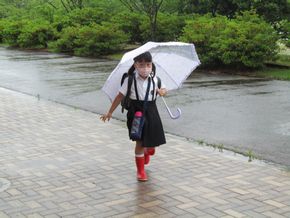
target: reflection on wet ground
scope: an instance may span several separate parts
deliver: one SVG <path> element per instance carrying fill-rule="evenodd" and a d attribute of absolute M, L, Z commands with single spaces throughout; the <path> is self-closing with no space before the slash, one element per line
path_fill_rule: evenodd
<path fill-rule="evenodd" d="M 228 75 L 218 75 L 195 71 L 179 90 L 170 92 L 166 98 L 168 104 L 174 110 L 174 106 L 182 108 L 182 117 L 177 120 L 170 119 L 162 102 L 158 101 L 159 109 L 166 131 L 175 134 L 196 140 L 203 140 L 209 143 L 222 144 L 226 147 L 245 152 L 252 150 L 254 154 L 268 160 L 290 166 L 290 82 L 273 80 L 273 81 L 257 78 Z M 0 47 L 0 86 L 59 102 L 103 114 L 109 107 L 110 103 L 107 97 L 100 90 L 112 69 L 116 66 L 117 62 L 103 59 L 99 59 L 72 57 L 67 55 L 42 52 L 11 50 Z M 125 119 L 125 115 L 118 108 L 113 116 L 119 119 Z"/>

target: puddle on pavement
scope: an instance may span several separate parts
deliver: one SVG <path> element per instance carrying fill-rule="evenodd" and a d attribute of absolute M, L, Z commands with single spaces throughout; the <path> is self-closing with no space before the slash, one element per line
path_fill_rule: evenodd
<path fill-rule="evenodd" d="M 275 131 L 277 133 L 281 135 L 288 136 L 290 136 L 290 122 L 289 122 L 287 123 L 286 123 L 279 125 Z"/>
<path fill-rule="evenodd" d="M 241 85 L 245 84 L 254 83 L 256 87 L 256 84 L 260 82 L 264 82 L 266 80 L 264 79 L 240 79 L 236 80 L 230 79 L 232 80 L 222 80 L 204 81 L 195 81 L 189 80 L 184 83 L 184 86 L 187 87 L 196 87 L 196 86 L 193 85 L 197 85 L 197 87 L 207 87 L 213 86 L 224 85 Z"/>
<path fill-rule="evenodd" d="M 289 109 L 290 105 L 289 101 L 290 85 L 289 81 L 271 81 L 259 78 L 224 74 L 216 74 L 209 72 L 200 72 L 196 70 L 191 75 L 180 89 L 169 92 L 166 98 L 168 104 L 173 110 L 180 106 L 182 113 L 181 119 L 171 121 L 162 102 L 158 102 L 166 131 L 184 136 L 188 138 L 205 138 L 209 141 L 231 145 L 254 145 L 262 153 L 266 151 L 271 154 L 269 159 L 290 166 L 289 153 L 284 152 L 289 150 L 290 130 L 290 120 L 285 120 L 285 117 L 290 117 Z M 27 52 L 15 50 L 9 50 L 0 47 L 0 86 L 34 95 L 38 94 L 45 99 L 50 99 L 70 105 L 99 113 L 103 113 L 108 108 L 110 103 L 105 94 L 100 90 L 110 73 L 119 62 L 110 60 L 74 57 L 61 54 L 54 54 L 42 52 Z M 122 120 L 125 116 L 117 109 L 114 117 Z M 285 124 L 273 128 L 277 122 Z"/>
<path fill-rule="evenodd" d="M 11 184 L 10 181 L 6 180 L 8 179 L 0 178 L 0 193 L 3 192 L 9 188 Z"/>

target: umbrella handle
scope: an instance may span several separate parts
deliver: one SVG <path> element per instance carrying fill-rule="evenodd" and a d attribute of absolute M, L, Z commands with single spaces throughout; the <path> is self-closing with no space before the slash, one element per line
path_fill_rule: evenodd
<path fill-rule="evenodd" d="M 164 98 L 161 96 L 162 99 L 164 103 L 169 114 L 172 119 L 177 119 L 181 116 L 181 112 L 180 108 L 177 108 L 177 114 L 175 115 L 173 115 L 168 106 Z"/>

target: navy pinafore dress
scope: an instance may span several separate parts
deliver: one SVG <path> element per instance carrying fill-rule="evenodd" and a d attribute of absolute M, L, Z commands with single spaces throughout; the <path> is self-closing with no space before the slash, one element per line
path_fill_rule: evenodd
<path fill-rule="evenodd" d="M 145 120 L 142 135 L 142 146 L 145 147 L 155 147 L 166 143 L 166 141 L 162 123 L 159 114 L 156 104 L 156 97 L 154 100 L 154 94 L 152 94 L 152 98 L 150 102 L 148 98 L 147 107 L 147 108 L 144 114 L 145 118 Z M 130 106 L 127 113 L 127 125 L 129 133 L 129 137 L 130 137 L 130 133 L 133 119 L 134 119 L 134 115 L 136 111 L 143 111 L 144 103 L 144 101 L 140 101 L 138 95 L 138 94 L 135 75 L 133 81 L 133 83 L 134 83 L 137 100 L 131 100 Z M 153 90 L 155 90 L 155 83 L 152 77 L 148 77 L 152 82 L 153 86 Z"/>

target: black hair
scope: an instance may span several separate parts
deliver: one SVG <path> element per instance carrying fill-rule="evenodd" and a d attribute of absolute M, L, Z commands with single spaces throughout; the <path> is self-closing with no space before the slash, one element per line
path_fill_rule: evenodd
<path fill-rule="evenodd" d="M 145 52 L 139 55 L 134 58 L 133 57 L 134 62 L 141 62 L 143 61 L 148 62 L 152 62 L 152 76 L 153 78 L 156 74 L 156 67 L 154 63 L 152 61 L 152 56 L 150 52 Z M 133 64 L 128 71 L 128 75 L 133 75 L 133 74 L 135 70 L 134 64 Z"/>
<path fill-rule="evenodd" d="M 148 62 L 152 62 L 152 57 L 151 53 L 147 51 L 148 52 L 145 52 L 139 55 L 134 58 L 133 57 L 134 62 L 141 62 L 143 61 Z"/>

